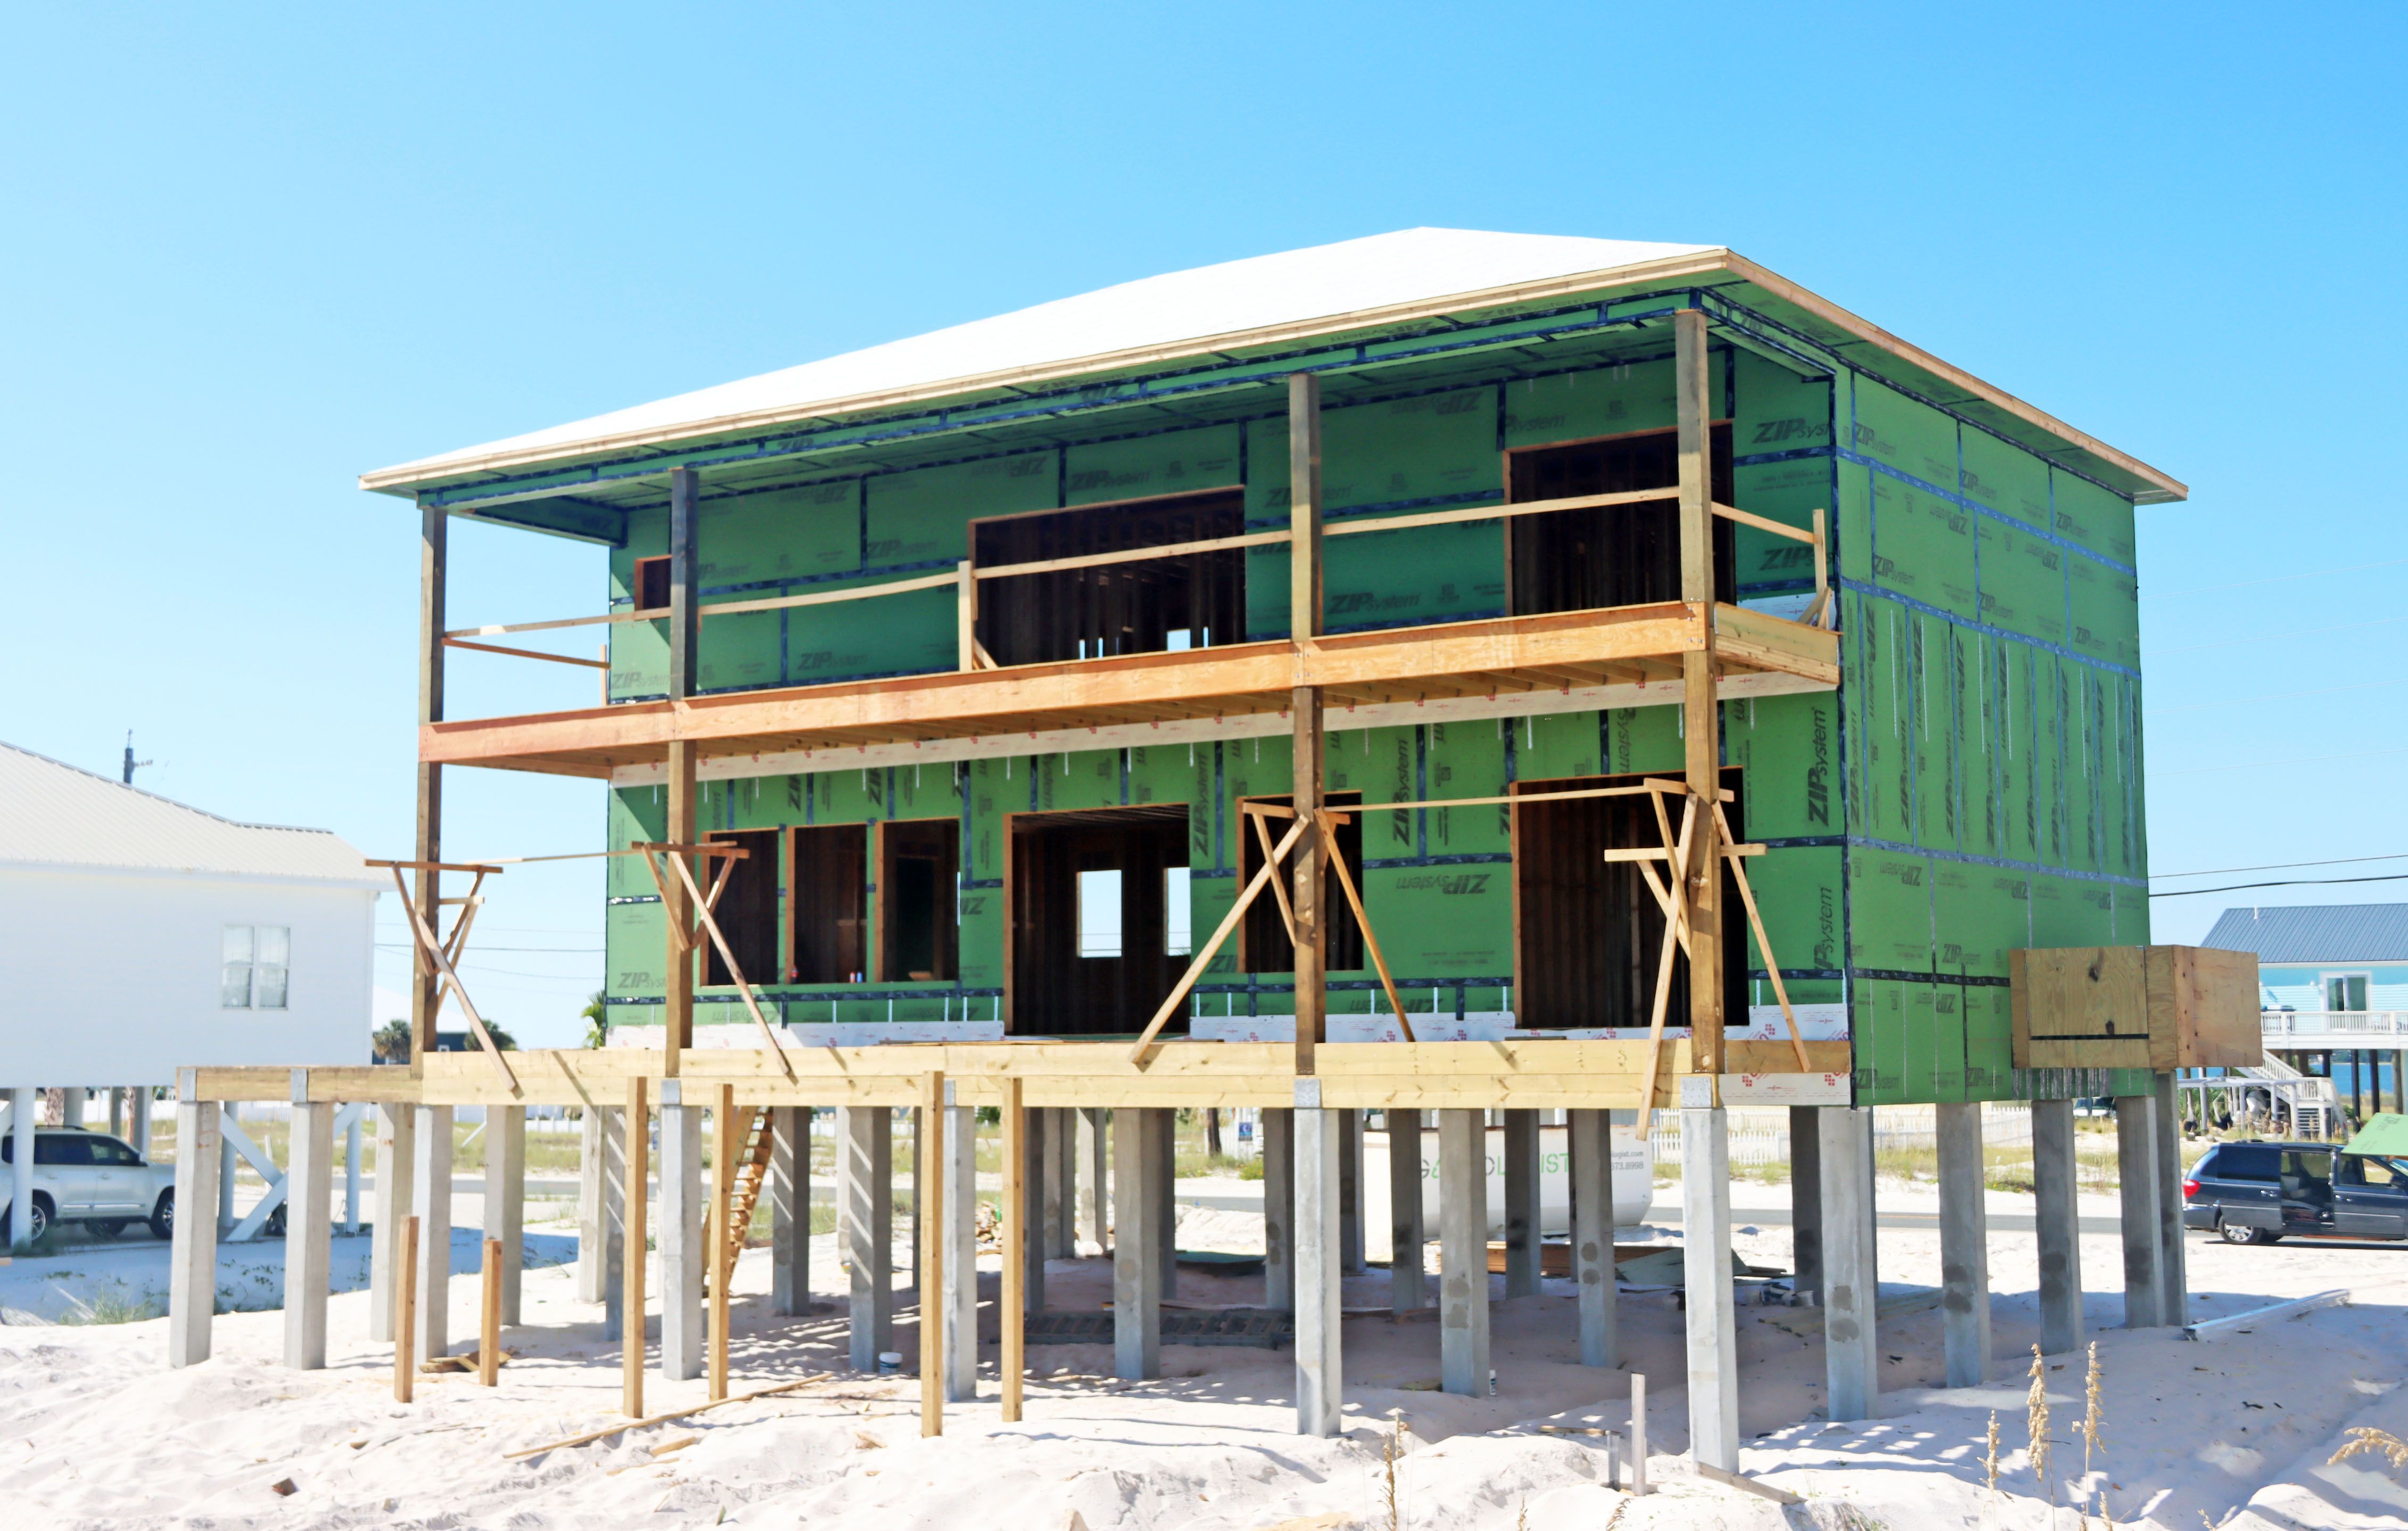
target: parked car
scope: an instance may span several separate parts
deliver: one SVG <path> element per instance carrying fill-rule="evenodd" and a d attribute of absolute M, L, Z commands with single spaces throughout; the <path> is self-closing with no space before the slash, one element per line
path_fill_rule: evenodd
<path fill-rule="evenodd" d="M 2265 1244 L 2291 1235 L 2342 1236 L 2386 1239 L 2408 1238 L 2408 1161 L 2383 1155 L 2343 1152 L 2328 1142 L 2237 1142 L 2219 1144 L 2203 1156 L 2184 1183 L 2186 1226 L 2214 1231 L 2234 1244 Z"/>
<path fill-rule="evenodd" d="M 153 1165 L 122 1138 L 79 1128 L 62 1127 L 36 1129 L 31 1237 L 38 1239 L 52 1223 L 79 1223 L 104 1237 L 114 1237 L 133 1222 L 147 1222 L 154 1235 L 165 1239 L 173 1234 L 173 1165 Z M 13 1165 L 17 1135 L 0 1133 L 0 1165 Z M 13 1207 L 0 1216 L 0 1240 L 7 1238 L 18 1210 Z M 13 1172 L 0 1175 L 0 1185 L 13 1186 Z"/>

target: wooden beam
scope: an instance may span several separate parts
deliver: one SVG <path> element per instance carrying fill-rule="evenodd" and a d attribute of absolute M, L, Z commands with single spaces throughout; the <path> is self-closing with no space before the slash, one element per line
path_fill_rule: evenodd
<path fill-rule="evenodd" d="M 684 1051 L 693 1045 L 695 970 L 696 956 L 694 947 L 695 907 L 686 894 L 687 880 L 676 880 L 662 888 L 667 947 L 665 984 L 663 1076 L 679 1077 Z M 689 740 L 675 740 L 669 744 L 666 789 L 666 841 L 676 844 L 691 844 L 699 839 L 695 745 Z"/>
<path fill-rule="evenodd" d="M 1505 519 L 1578 509 L 1664 502 L 1674 498 L 1676 492 L 1670 487 L 1570 496 L 1536 501 L 1503 502 L 1455 509 L 1412 513 L 1398 516 L 1352 518 L 1326 524 L 1324 536 L 1344 536 L 1411 529 L 1418 527 Z"/>
<path fill-rule="evenodd" d="M 1299 372 L 1289 378 L 1291 641 L 1300 654 L 1312 652 L 1323 633 L 1325 604 L 1322 534 L 1323 447 L 1319 380 L 1315 374 Z M 1327 920 L 1322 906 L 1322 835 L 1305 836 L 1294 859 L 1289 915 L 1294 947 L 1294 1066 L 1299 1078 L 1313 1075 L 1315 1049 L 1326 1034 Z M 1312 823 L 1323 803 L 1326 769 L 1322 693 L 1301 675 L 1291 694 L 1292 746 L 1291 801 L 1300 829 Z"/>
<path fill-rule="evenodd" d="M 914 1178 L 915 1215 L 921 1258 L 918 1275 L 920 1346 L 920 1418 L 923 1438 L 941 1437 L 943 1427 L 943 1380 L 945 1308 L 943 1294 L 946 1254 L 945 1182 L 944 1171 L 946 1123 L 945 1075 L 932 1070 L 920 1080 L 921 1152 Z"/>
<path fill-rule="evenodd" d="M 1203 947 L 1197 952 L 1188 968 L 1129 1051 L 1130 1063 L 1142 1065 L 1156 1036 L 1183 1001 L 1221 947 L 1268 881 L 1277 875 L 1280 860 L 1287 854 L 1309 827 L 1307 822 L 1298 819 L 1273 850 Z"/>
<path fill-rule="evenodd" d="M 1407 1042 L 1416 1039 L 1349 867 L 1340 852 L 1336 831 L 1340 816 L 1324 808 L 1316 817 L 1330 863 L 1363 937 L 1367 950 Z M 1255 822 L 1268 842 L 1268 834 L 1261 820 Z"/>
<path fill-rule="evenodd" d="M 698 594 L 699 571 L 698 535 L 699 474 L 690 467 L 672 468 L 669 477 L 669 658 L 668 689 L 671 699 L 685 699 L 698 689 L 699 660 Z M 672 831 L 671 838 L 688 837 Z"/>
<path fill-rule="evenodd" d="M 422 733 L 445 718 L 445 651 L 441 640 L 448 592 L 448 514 L 438 506 L 422 506 L 421 582 L 418 716 Z M 441 766 L 423 758 L 415 771 L 414 860 L 425 865 L 417 872 L 415 892 L 403 897 L 430 926 L 440 917 Z M 427 954 L 413 951 L 409 1066 L 414 1074 L 423 1070 L 424 1057 L 436 1049 L 435 1030 L 439 1006 L 438 977 Z"/>
<path fill-rule="evenodd" d="M 957 668 L 964 672 L 979 669 L 980 650 L 976 637 L 977 594 L 973 562 L 966 559 L 957 564 L 955 584 L 956 588 Z"/>
<path fill-rule="evenodd" d="M 413 1214 L 404 1217 L 393 1277 L 394 1292 L 394 1395 L 396 1401 L 406 1405 L 412 1401 L 416 1368 L 414 1352 L 417 1300 L 416 1274 L 420 1220 Z"/>
<path fill-rule="evenodd" d="M 1691 308 L 1673 314 L 1682 599 L 1709 607 L 1715 599 L 1711 449 L 1710 361 L 1706 314 Z M 1722 1072 L 1724 955 L 1717 832 L 1706 823 L 1691 839 L 1684 873 L 1689 881 L 1686 898 L 1690 937 L 1690 1026 L 1698 1072 Z M 1683 653 L 1684 749 L 1686 786 L 1698 801 L 1713 804 L 1720 794 L 1720 736 L 1713 622 L 1708 622 L 1702 644 Z"/>
<path fill-rule="evenodd" d="M 760 1008 L 755 991 L 745 976 L 721 927 L 717 926 L 713 907 L 734 860 L 726 860 L 710 898 L 699 902 L 698 916 L 756 1025 L 767 1051 L 775 1056 L 788 1079 L 794 1078 L 793 1066 L 781 1039 Z M 699 897 L 692 873 L 682 860 L 672 855 L 669 860 L 690 898 Z"/>
<path fill-rule="evenodd" d="M 1293 532 L 1283 529 L 1177 543 L 1147 546 L 1097 553 L 1011 564 L 981 565 L 975 569 L 975 578 L 982 580 L 1237 550 L 1288 542 Z"/>
<path fill-rule="evenodd" d="M 1793 1047 L 1799 1072 L 1810 1072 L 1807 1053 L 1774 951 L 1770 944 L 1743 866 L 1734 859 L 1732 866 L 1736 885 L 1770 977 Z M 1728 846 L 1731 831 L 1722 807 L 1716 803 L 1713 812 L 1727 852 L 1743 849 L 1763 850 L 1761 846 L 1750 848 Z"/>
<path fill-rule="evenodd" d="M 397 890 L 403 893 L 402 907 L 411 924 L 421 963 L 433 966 L 447 992 L 456 994 L 472 1031 L 492 1060 L 514 1100 L 523 1093 L 515 1074 L 473 1004 L 437 936 L 419 909 L 409 901 L 398 867 L 393 873 Z M 430 1034 L 435 1016 L 432 1012 L 427 1019 Z"/>
<path fill-rule="evenodd" d="M 593 659 L 551 653 L 525 649 L 467 641 L 447 636 L 443 640 L 446 647 L 555 663 L 609 671 L 609 666 L 607 659 Z"/>
<path fill-rule="evenodd" d="M 731 1226 L 738 1150 L 735 1086 L 724 1083 L 717 1089 L 713 1113 L 714 1146 L 710 1211 L 705 1221 L 704 1246 L 710 1260 L 708 1358 L 708 1396 L 714 1402 L 728 1396 L 730 1286 L 742 1231 Z"/>

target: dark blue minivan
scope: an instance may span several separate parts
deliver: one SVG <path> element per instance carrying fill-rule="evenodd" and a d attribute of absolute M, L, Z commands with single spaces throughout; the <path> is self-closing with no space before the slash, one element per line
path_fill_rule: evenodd
<path fill-rule="evenodd" d="M 2408 1164 L 2386 1156 L 2341 1152 L 2331 1144 L 2286 1142 L 2220 1143 L 2202 1157 L 2185 1182 L 2186 1227 L 2214 1231 L 2226 1241 L 2238 1244 L 2269 1244 L 2283 1237 L 2309 1235 L 2390 1239 L 2408 1238 Z"/>

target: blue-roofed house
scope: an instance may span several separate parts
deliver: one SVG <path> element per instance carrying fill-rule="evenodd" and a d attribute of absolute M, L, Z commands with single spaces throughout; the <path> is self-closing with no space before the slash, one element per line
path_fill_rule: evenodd
<path fill-rule="evenodd" d="M 2387 1083 L 2398 1109 L 2408 1040 L 2408 903 L 2239 908 L 2224 910 L 2202 945 L 2258 953 L 2268 1050 L 2292 1055 L 2292 1064 L 2313 1073 L 2329 1072 L 2344 1094 L 2358 1098 L 2364 1084 L 2372 1084 L 2378 1100 Z"/>

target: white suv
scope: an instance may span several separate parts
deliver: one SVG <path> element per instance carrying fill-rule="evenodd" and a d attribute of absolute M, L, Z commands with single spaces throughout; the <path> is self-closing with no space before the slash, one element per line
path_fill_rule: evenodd
<path fill-rule="evenodd" d="M 147 1222 L 157 1238 L 172 1236 L 174 1171 L 171 1164 L 152 1165 L 126 1142 L 115 1137 L 84 1129 L 36 1128 L 34 1194 L 30 1237 L 37 1240 L 53 1222 L 81 1223 L 104 1237 L 114 1237 L 134 1221 Z M 13 1197 L 16 1133 L 0 1131 L 0 1165 L 12 1166 L 0 1172 L 0 1202 Z M 15 1209 L 0 1213 L 0 1239 L 5 1239 L 14 1222 Z"/>

